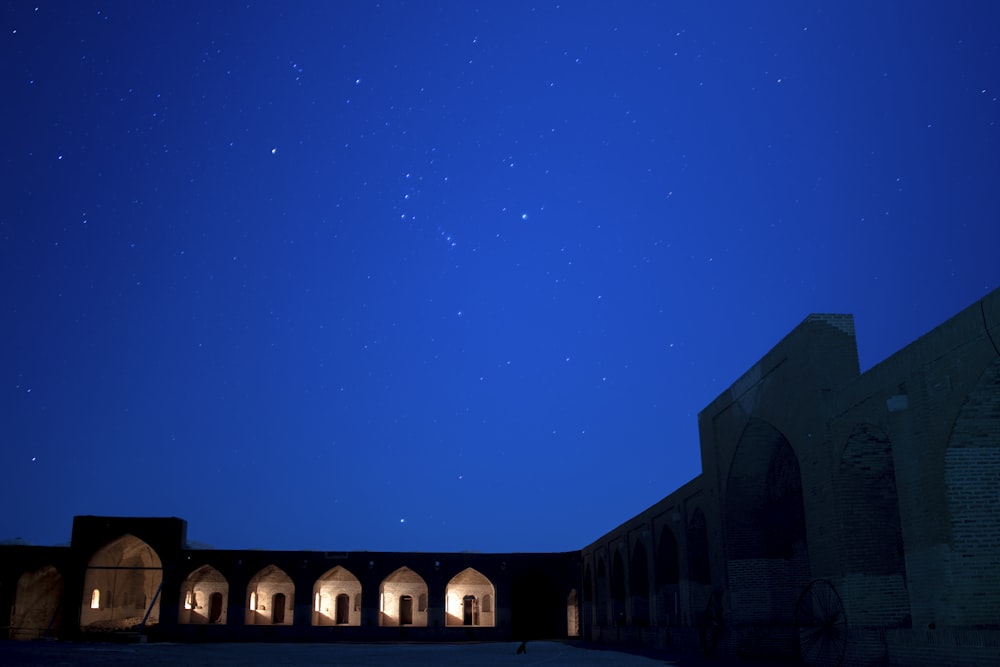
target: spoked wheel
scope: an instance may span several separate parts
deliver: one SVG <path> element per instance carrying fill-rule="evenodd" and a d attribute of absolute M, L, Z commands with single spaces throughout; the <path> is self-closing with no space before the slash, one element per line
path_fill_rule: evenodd
<path fill-rule="evenodd" d="M 847 625 L 845 609 L 842 600 L 830 581 L 823 579 L 817 579 L 810 583 L 801 593 L 796 604 L 794 616 L 799 642 L 800 655 L 804 663 L 816 667 L 839 667 L 842 663 L 847 647 Z"/>
<path fill-rule="evenodd" d="M 722 635 L 724 627 L 723 620 L 723 605 L 721 592 L 717 590 L 711 593 L 708 599 L 700 629 L 700 637 L 703 651 L 706 656 L 711 656 L 717 647 Z"/>

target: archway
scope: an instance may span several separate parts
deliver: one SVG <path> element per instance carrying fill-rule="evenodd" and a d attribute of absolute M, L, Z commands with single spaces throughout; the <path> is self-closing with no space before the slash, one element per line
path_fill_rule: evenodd
<path fill-rule="evenodd" d="M 623 561 L 620 549 L 616 549 L 612 561 L 610 589 L 612 607 L 611 611 L 612 621 L 615 625 L 620 626 L 624 625 L 627 621 L 625 606 L 626 597 L 625 572 Z"/>
<path fill-rule="evenodd" d="M 89 631 L 106 631 L 129 630 L 138 627 L 146 616 L 146 625 L 158 623 L 159 607 L 159 594 L 162 583 L 162 564 L 158 555 L 147 543 L 132 535 L 124 535 L 101 548 L 91 557 L 84 575 L 83 603 L 81 610 L 81 629 Z"/>
<path fill-rule="evenodd" d="M 848 439 L 840 462 L 836 482 L 841 532 L 839 562 L 843 575 L 838 583 L 847 613 L 853 624 L 864 626 L 899 626 L 910 613 L 906 581 L 902 531 L 891 443 L 885 433 L 875 425 L 863 424 L 856 427 Z M 872 595 L 871 590 L 878 590 L 880 595 Z"/>
<path fill-rule="evenodd" d="M 567 597 L 567 637 L 577 637 L 580 635 L 579 628 L 579 612 L 578 597 L 576 589 L 572 589 Z"/>
<path fill-rule="evenodd" d="M 792 623 L 797 596 L 810 578 L 801 477 L 798 460 L 788 440 L 769 423 L 754 419 L 745 428 L 736 449 L 728 475 L 725 500 L 726 548 L 732 619 L 736 622 L 766 623 L 776 625 Z"/>
<path fill-rule="evenodd" d="M 294 600 L 295 587 L 292 580 L 284 571 L 274 565 L 268 565 L 257 573 L 250 581 L 247 588 L 247 602 L 246 625 L 289 625 L 293 623 L 294 610 L 288 601 Z"/>
<path fill-rule="evenodd" d="M 495 588 L 489 579 L 471 567 L 460 572 L 451 579 L 446 586 L 445 626 L 470 626 L 493 627 L 495 623 L 494 601 L 495 595 Z"/>
<path fill-rule="evenodd" d="M 33 571 L 24 573 L 18 579 L 11 611 L 10 640 L 25 640 L 57 636 L 61 618 L 61 609 L 63 593 L 63 578 L 54 566 L 48 565 Z"/>
<path fill-rule="evenodd" d="M 206 564 L 191 572 L 181 586 L 181 597 L 178 614 L 178 624 L 226 624 L 226 603 L 229 587 L 226 578 L 215 568 Z"/>
<path fill-rule="evenodd" d="M 678 625 L 680 616 L 679 562 L 678 545 L 673 533 L 666 525 L 661 529 L 656 554 L 656 579 L 659 593 L 657 597 L 658 605 L 658 617 L 657 621 L 659 625 L 672 626 Z"/>
<path fill-rule="evenodd" d="M 965 598 L 964 602 L 954 601 L 948 606 L 950 624 L 966 626 L 995 626 L 1000 605 L 1000 553 L 1000 494 L 997 489 L 1000 478 L 1000 436 L 996 427 L 1000 422 L 1000 359 L 984 370 L 966 399 L 952 427 L 944 459 L 944 476 L 951 530 L 950 559 L 950 584 L 955 593 Z"/>
<path fill-rule="evenodd" d="M 423 578 L 405 565 L 387 576 L 380 584 L 380 609 L 379 626 L 396 626 L 411 625 L 421 627 L 427 626 L 427 600 L 428 588 Z"/>
<path fill-rule="evenodd" d="M 606 568 L 603 556 L 599 556 L 598 561 L 596 579 L 596 593 L 595 597 L 597 610 L 597 615 L 596 624 L 600 627 L 608 625 L 609 618 L 608 595 L 608 578 L 606 572 Z"/>
<path fill-rule="evenodd" d="M 650 618 L 649 613 L 649 579 L 648 560 L 646 547 L 642 541 L 637 540 L 633 546 L 630 568 L 629 594 L 631 610 L 631 623 L 637 626 L 644 627 L 649 625 Z"/>
<path fill-rule="evenodd" d="M 362 585 L 355 575 L 342 566 L 336 566 L 319 577 L 313 586 L 313 595 L 314 603 L 312 624 L 322 626 L 359 626 L 361 621 L 361 603 Z M 352 599 L 356 604 L 351 604 Z"/>

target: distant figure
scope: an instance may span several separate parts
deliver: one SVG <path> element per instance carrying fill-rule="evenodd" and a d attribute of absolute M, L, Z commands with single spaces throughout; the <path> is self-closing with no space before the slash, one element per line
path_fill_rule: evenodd
<path fill-rule="evenodd" d="M 522 641 L 518 648 L 517 649 L 516 654 L 518 655 L 522 654 L 526 654 L 526 641 Z"/>

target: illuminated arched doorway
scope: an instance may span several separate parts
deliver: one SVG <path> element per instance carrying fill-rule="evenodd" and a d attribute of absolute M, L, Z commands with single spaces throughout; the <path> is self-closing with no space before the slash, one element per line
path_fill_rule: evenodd
<path fill-rule="evenodd" d="M 228 595 L 228 581 L 217 569 L 205 564 L 191 573 L 185 580 L 181 587 L 178 622 L 182 624 L 225 624 Z"/>
<path fill-rule="evenodd" d="M 470 566 L 456 575 L 446 585 L 446 626 L 470 626 L 491 627 L 495 626 L 495 588 L 489 579 Z"/>
<path fill-rule="evenodd" d="M 291 606 L 294 599 L 294 584 L 289 576 L 277 566 L 269 565 L 257 573 L 250 581 L 247 588 L 247 602 L 246 625 L 291 625 L 293 621 L 293 610 Z"/>
<path fill-rule="evenodd" d="M 313 625 L 324 626 L 358 626 L 361 621 L 361 603 L 362 587 L 360 581 L 348 570 L 340 566 L 336 566 L 320 576 L 314 584 L 313 593 Z"/>
<path fill-rule="evenodd" d="M 63 588 L 63 578 L 54 566 L 45 566 L 32 572 L 26 572 L 18 579 L 11 611 L 10 639 L 23 640 L 57 636 L 60 623 Z"/>
<path fill-rule="evenodd" d="M 380 584 L 380 605 L 379 626 L 397 626 L 410 625 L 423 627 L 427 625 L 427 586 L 423 578 L 405 565 L 387 576 Z"/>
<path fill-rule="evenodd" d="M 578 597 L 576 589 L 572 589 L 567 597 L 567 637 L 577 637 L 580 635 L 579 628 L 579 610 Z"/>
<path fill-rule="evenodd" d="M 158 555 L 147 543 L 132 535 L 124 535 L 108 544 L 96 552 L 89 561 L 84 577 L 83 600 L 81 611 L 81 628 L 85 630 L 102 631 L 130 630 L 138 627 L 144 620 L 147 626 L 158 622 L 160 588 L 162 584 L 162 564 Z"/>

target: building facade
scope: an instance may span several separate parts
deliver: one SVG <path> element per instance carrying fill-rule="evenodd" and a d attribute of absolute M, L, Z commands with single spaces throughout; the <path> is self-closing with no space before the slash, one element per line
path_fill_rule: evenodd
<path fill-rule="evenodd" d="M 0 623 L 8 612 L 11 638 L 103 636 L 115 632 L 141 632 L 156 640 L 503 640 L 542 637 L 578 637 L 587 641 L 657 647 L 679 646 L 732 656 L 800 659 L 809 664 L 979 665 L 994 660 L 1000 649 L 1000 289 L 862 374 L 859 368 L 852 316 L 812 314 L 699 414 L 702 474 L 578 552 L 555 554 L 449 554 L 231 551 L 187 548 L 183 520 L 76 517 L 70 547 L 0 546 Z"/>

